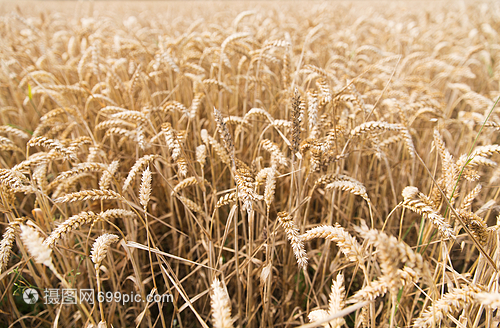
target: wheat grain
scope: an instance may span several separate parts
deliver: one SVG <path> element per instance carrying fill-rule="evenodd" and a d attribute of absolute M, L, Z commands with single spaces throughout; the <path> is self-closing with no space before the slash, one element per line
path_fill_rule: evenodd
<path fill-rule="evenodd" d="M 225 194 L 224 196 L 220 197 L 218 201 L 217 200 L 216 208 L 219 208 L 226 205 L 230 204 L 231 202 L 235 202 L 237 201 L 237 197 L 236 192 L 232 192 L 232 193 Z"/>

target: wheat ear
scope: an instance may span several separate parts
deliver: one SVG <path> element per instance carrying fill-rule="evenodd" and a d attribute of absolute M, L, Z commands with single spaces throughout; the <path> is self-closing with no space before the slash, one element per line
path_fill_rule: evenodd
<path fill-rule="evenodd" d="M 220 208 L 221 207 L 229 204 L 232 202 L 236 202 L 238 198 L 237 197 L 236 192 L 231 192 L 233 193 L 228 193 L 221 197 L 219 199 L 216 204 L 216 208 Z"/>
<path fill-rule="evenodd" d="M 80 226 L 96 221 L 100 217 L 93 212 L 89 211 L 88 212 L 82 211 L 84 212 L 72 216 L 59 225 L 46 239 L 44 242 L 45 245 L 52 247 L 57 243 L 57 241 L 64 237 L 68 233 L 73 230 L 77 230 Z"/>
<path fill-rule="evenodd" d="M 139 193 L 139 199 L 140 203 L 143 207 L 144 211 L 146 211 L 148 203 L 149 203 L 152 190 L 151 184 L 152 182 L 152 173 L 149 167 L 149 165 L 143 172 L 141 182 Z"/>
<path fill-rule="evenodd" d="M 301 98 L 297 88 L 295 88 L 293 97 L 292 98 L 292 109 L 291 113 L 292 119 L 292 142 L 291 149 L 294 154 L 299 151 L 299 146 L 301 142 L 300 132 L 301 117 L 300 119 L 301 113 Z"/>
<path fill-rule="evenodd" d="M 476 286 L 471 284 L 460 289 L 455 289 L 450 292 L 445 294 L 439 299 L 435 301 L 423 312 L 419 318 L 415 320 L 413 327 L 420 328 L 426 327 L 439 326 L 443 319 L 453 312 L 463 308 L 473 302 L 476 294 L 482 292 L 482 290 Z"/>
<path fill-rule="evenodd" d="M 473 201 L 481 191 L 482 187 L 479 183 L 478 185 L 471 190 L 464 198 L 460 206 L 459 211 L 461 210 L 465 211 L 469 211 L 471 210 L 471 206 Z"/>
<path fill-rule="evenodd" d="M 331 292 L 329 298 L 329 306 L 328 311 L 322 310 L 323 309 L 311 311 L 308 316 L 309 320 L 312 322 L 318 321 L 335 314 L 343 309 L 345 301 L 344 277 L 342 273 L 339 273 L 335 281 L 334 279 L 331 288 Z M 339 328 L 346 323 L 343 318 L 338 318 L 331 321 L 325 326 L 331 328 Z"/>
<path fill-rule="evenodd" d="M 476 294 L 475 295 L 475 301 L 481 303 L 479 304 L 485 305 L 491 308 L 496 309 L 500 308 L 500 293 L 496 292 L 481 292 Z"/>
<path fill-rule="evenodd" d="M 232 328 L 234 320 L 231 317 L 231 302 L 226 290 L 225 289 L 217 278 L 215 278 L 212 284 L 211 302 L 212 312 L 212 320 L 214 328 Z"/>
<path fill-rule="evenodd" d="M 331 287 L 331 291 L 329 301 L 329 309 L 328 311 L 330 315 L 332 315 L 342 310 L 344 306 L 346 294 L 344 284 L 344 277 L 342 273 L 338 273 L 336 280 L 334 280 Z M 338 318 L 333 321 L 332 324 L 334 327 L 338 327 L 342 326 L 346 321 L 342 318 Z"/>
<path fill-rule="evenodd" d="M 277 144 L 267 139 L 265 139 L 261 141 L 261 143 L 264 149 L 271 153 L 272 157 L 272 161 L 275 162 L 279 163 L 280 165 L 287 166 L 288 164 L 287 158 L 284 155 L 279 148 Z"/>
<path fill-rule="evenodd" d="M 206 145 L 211 145 L 212 147 L 220 158 L 223 163 L 227 165 L 231 165 L 231 159 L 227 152 L 214 138 L 209 135 L 207 130 L 206 129 L 202 129 L 200 133 L 201 137 L 203 141 Z"/>
<path fill-rule="evenodd" d="M 173 194 L 178 192 L 183 189 L 190 186 L 196 185 L 199 183 L 197 178 L 195 177 L 190 177 L 181 181 L 176 185 L 175 185 L 171 194 L 173 195 Z"/>
<path fill-rule="evenodd" d="M 63 155 L 72 159 L 76 159 L 76 155 L 72 149 L 66 148 L 58 141 L 41 136 L 39 137 L 35 137 L 29 140 L 27 144 L 28 147 L 41 146 L 55 151 Z"/>
<path fill-rule="evenodd" d="M 338 223 L 334 226 L 327 226 L 325 225 L 316 227 L 307 231 L 303 235 L 299 236 L 302 241 L 308 241 L 317 238 L 321 238 L 331 240 L 335 242 L 340 249 L 350 261 L 360 263 L 358 264 L 363 264 L 365 255 L 364 251 L 360 244 L 356 240 L 356 238 L 352 236 L 342 227 Z"/>
<path fill-rule="evenodd" d="M 353 194 L 361 196 L 364 199 L 369 203 L 371 203 L 370 199 L 367 194 L 366 189 L 362 184 L 353 182 L 351 181 L 344 181 L 338 180 L 340 181 L 334 181 L 325 186 L 325 189 L 341 189 L 339 190 L 347 191 Z"/>
<path fill-rule="evenodd" d="M 402 205 L 407 208 L 427 218 L 436 226 L 443 237 L 448 238 L 455 238 L 454 233 L 451 227 L 439 213 L 425 201 L 429 200 L 425 195 L 421 194 L 416 187 L 405 187 L 402 193 L 404 199 Z"/>
<path fill-rule="evenodd" d="M 291 245 L 296 258 L 298 264 L 301 269 L 306 269 L 307 265 L 307 254 L 304 248 L 304 245 L 300 235 L 299 236 L 299 231 L 291 216 L 286 212 L 278 212 L 278 220 L 281 225 L 284 229 L 288 239 Z"/>
<path fill-rule="evenodd" d="M 104 190 L 110 189 L 109 188 L 112 181 L 113 177 L 117 171 L 119 166 L 119 161 L 115 160 L 104 170 L 99 181 L 99 189 Z"/>
<path fill-rule="evenodd" d="M 90 190 L 85 190 L 73 193 L 54 199 L 54 203 L 62 203 L 79 201 L 90 200 L 106 200 L 119 199 L 124 198 L 120 194 L 111 190 L 107 190 L 94 189 Z"/>
<path fill-rule="evenodd" d="M 91 259 L 95 266 L 97 283 L 98 289 L 98 293 L 101 293 L 100 268 L 102 262 L 106 256 L 110 245 L 118 241 L 119 237 L 113 234 L 104 234 L 97 238 L 93 245 L 91 253 Z M 101 301 L 99 301 L 99 306 L 102 322 L 104 319 L 104 313 L 103 306 Z"/>
<path fill-rule="evenodd" d="M 52 262 L 51 255 L 52 250 L 49 246 L 43 243 L 43 238 L 32 228 L 26 225 L 22 224 L 20 225 L 21 231 L 20 237 L 27 249 L 29 254 L 33 257 L 36 263 L 42 264 L 46 266 L 53 271 L 55 271 L 55 269 Z"/>
<path fill-rule="evenodd" d="M 207 156 L 207 147 L 204 145 L 198 145 L 200 146 L 196 147 L 196 159 L 199 164 L 203 167 L 205 165 Z"/>
<path fill-rule="evenodd" d="M 2 236 L 2 240 L 0 243 L 0 275 L 6 269 L 10 258 L 11 252 L 12 247 L 19 229 L 20 223 L 19 219 L 14 221 L 10 222 Z"/>
<path fill-rule="evenodd" d="M 97 238 L 93 245 L 91 253 L 91 260 L 95 265 L 95 269 L 98 271 L 102 262 L 106 256 L 109 248 L 111 244 L 116 242 L 120 239 L 117 235 L 111 234 L 104 234 Z"/>
<path fill-rule="evenodd" d="M 139 171 L 143 170 L 148 164 L 159 157 L 159 155 L 146 155 L 141 158 L 135 162 L 128 174 L 124 182 L 123 187 L 123 191 L 126 191 Z"/>
<path fill-rule="evenodd" d="M 97 172 L 105 170 L 106 166 L 104 164 L 91 162 L 86 162 L 78 165 L 74 168 L 71 170 L 63 172 L 56 177 L 51 184 L 56 183 L 57 183 L 70 177 L 78 174 L 90 172 Z"/>
<path fill-rule="evenodd" d="M 223 141 L 225 148 L 227 152 L 231 158 L 234 158 L 234 145 L 232 137 L 226 124 L 219 110 L 217 110 L 214 106 L 214 117 L 217 124 L 218 131 Z"/>

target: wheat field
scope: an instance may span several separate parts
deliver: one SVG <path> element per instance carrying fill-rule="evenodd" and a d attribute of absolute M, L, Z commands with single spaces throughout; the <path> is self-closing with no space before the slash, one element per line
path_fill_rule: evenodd
<path fill-rule="evenodd" d="M 0 208 L 1 214 L 0 271 L 0 327 L 412 327 L 499 327 L 500 303 L 500 166 L 500 110 L 496 105 L 500 95 L 500 3 L 490 2 L 298 2 L 49 2 L 0 2 Z M 88 299 L 82 291 L 94 293 Z"/>

